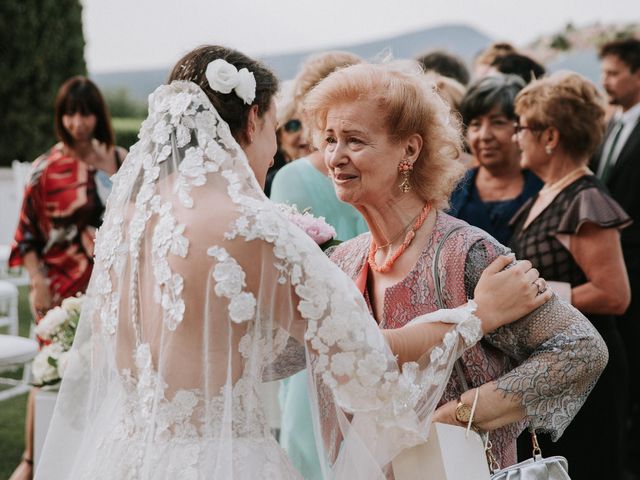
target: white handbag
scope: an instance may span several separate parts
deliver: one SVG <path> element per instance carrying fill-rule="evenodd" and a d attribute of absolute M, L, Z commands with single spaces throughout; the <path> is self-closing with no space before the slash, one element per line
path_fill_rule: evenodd
<path fill-rule="evenodd" d="M 490 476 L 484 442 L 480 435 L 475 431 L 448 424 L 432 423 L 427 442 L 404 450 L 393 460 L 392 464 L 396 480 L 489 480 Z M 436 302 L 439 308 L 445 308 L 442 297 L 438 263 L 440 252 L 445 242 L 455 231 L 463 227 L 458 225 L 447 232 L 436 247 L 432 269 L 432 274 L 435 284 Z M 468 390 L 464 376 L 461 372 L 461 381 L 465 383 L 463 390 Z M 460 368 L 458 362 L 455 363 L 456 370 Z"/>
<path fill-rule="evenodd" d="M 457 426 L 434 422 L 431 426 L 428 441 L 414 447 L 406 449 L 396 456 L 392 463 L 395 480 L 490 480 L 490 474 L 485 453 L 485 447 L 479 434 L 472 430 L 467 433 L 467 429 Z"/>

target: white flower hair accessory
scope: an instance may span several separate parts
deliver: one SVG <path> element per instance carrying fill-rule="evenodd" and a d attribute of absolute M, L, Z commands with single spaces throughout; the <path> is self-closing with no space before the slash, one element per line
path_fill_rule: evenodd
<path fill-rule="evenodd" d="M 250 72 L 246 67 L 239 70 L 233 65 L 223 59 L 216 59 L 208 64 L 205 75 L 212 90 L 227 94 L 234 90 L 237 96 L 246 104 L 250 105 L 255 98 L 256 92 L 256 81 L 253 72 Z"/>

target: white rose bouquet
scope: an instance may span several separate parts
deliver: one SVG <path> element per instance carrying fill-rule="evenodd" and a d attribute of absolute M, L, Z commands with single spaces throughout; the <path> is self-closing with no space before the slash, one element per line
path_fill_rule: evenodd
<path fill-rule="evenodd" d="M 38 387 L 56 385 L 62 380 L 67 363 L 67 358 L 74 339 L 82 307 L 83 297 L 70 297 L 62 301 L 61 306 L 51 309 L 38 324 L 35 329 L 36 334 L 43 340 L 49 343 L 43 347 L 35 358 L 32 365 L 32 373 L 34 378 L 33 385 Z"/>

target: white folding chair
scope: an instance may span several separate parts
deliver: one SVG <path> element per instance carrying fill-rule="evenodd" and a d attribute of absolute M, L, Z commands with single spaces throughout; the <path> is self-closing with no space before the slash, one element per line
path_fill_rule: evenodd
<path fill-rule="evenodd" d="M 0 280 L 0 327 L 8 327 L 9 335 L 16 336 L 18 335 L 18 327 L 19 323 L 18 314 L 18 288 L 13 283 L 4 280 Z"/>
<path fill-rule="evenodd" d="M 0 377 L 0 385 L 7 385 L 10 387 L 0 391 L 0 401 L 6 400 L 13 397 L 26 393 L 32 388 L 29 383 L 31 374 L 31 361 L 36 355 L 38 351 L 38 344 L 34 339 L 10 335 L 0 335 L 0 370 L 16 369 L 23 365 L 23 371 L 22 378 L 18 379 L 4 377 Z"/>
<path fill-rule="evenodd" d="M 21 208 L 25 187 L 31 175 L 32 163 L 28 162 L 21 162 L 15 159 L 12 163 L 12 170 L 13 176 L 15 205 L 18 210 Z M 27 285 L 29 281 L 25 268 L 9 269 L 8 264 L 10 249 L 10 245 L 0 245 L 0 278 L 10 281 L 17 285 Z"/>

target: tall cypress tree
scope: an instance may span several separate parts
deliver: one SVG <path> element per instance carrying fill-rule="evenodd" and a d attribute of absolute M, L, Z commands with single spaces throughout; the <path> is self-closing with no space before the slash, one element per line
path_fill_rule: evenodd
<path fill-rule="evenodd" d="M 0 166 L 8 166 L 14 158 L 29 162 L 42 153 L 55 142 L 53 123 L 54 101 L 59 86 L 70 76 L 87 74 L 84 56 L 84 39 L 82 27 L 82 8 L 79 0 L 1 0 L 0 5 L 0 106 Z"/>

